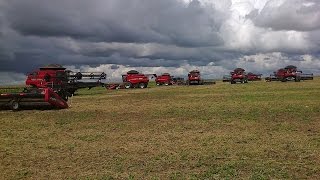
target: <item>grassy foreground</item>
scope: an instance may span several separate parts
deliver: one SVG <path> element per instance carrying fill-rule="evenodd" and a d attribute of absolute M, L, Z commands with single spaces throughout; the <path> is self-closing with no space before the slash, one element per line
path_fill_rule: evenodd
<path fill-rule="evenodd" d="M 79 95 L 71 98 L 71 108 L 64 110 L 27 110 L 16 112 L 0 111 L 0 179 L 115 179 L 316 179 L 320 177 L 320 79 L 298 83 L 260 82 L 232 85 L 220 82 L 215 85 L 205 86 L 154 87 L 145 89 L 119 90 L 110 91 L 100 88 L 79 91 Z"/>

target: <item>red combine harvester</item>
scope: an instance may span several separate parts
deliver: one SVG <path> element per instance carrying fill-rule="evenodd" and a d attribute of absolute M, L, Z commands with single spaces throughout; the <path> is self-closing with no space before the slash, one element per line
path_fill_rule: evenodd
<path fill-rule="evenodd" d="M 28 74 L 26 82 L 25 84 L 35 88 L 45 88 L 49 87 L 59 94 L 63 99 L 67 100 L 70 96 L 74 94 L 76 90 L 83 88 L 91 89 L 92 87 L 103 86 L 105 85 L 101 81 L 102 79 L 106 79 L 106 75 L 104 72 L 100 73 L 84 72 L 79 72 L 75 73 L 65 68 L 60 65 L 52 64 L 47 66 L 39 68 L 39 69 L 33 72 Z M 92 82 L 83 82 L 84 79 L 90 80 Z M 97 81 L 93 81 L 94 79 L 98 79 Z"/>
<path fill-rule="evenodd" d="M 164 86 L 172 85 L 174 84 L 173 77 L 168 73 L 164 73 L 161 75 L 156 77 L 155 81 L 157 86 L 162 85 L 166 85 Z"/>
<path fill-rule="evenodd" d="M 215 84 L 215 81 L 207 79 L 206 80 L 201 77 L 200 71 L 196 70 L 193 70 L 188 73 L 188 78 L 185 84 L 188 85 L 206 85 Z"/>
<path fill-rule="evenodd" d="M 249 81 L 261 81 L 262 77 L 261 79 L 262 74 L 256 74 L 249 72 L 247 75 L 248 82 Z"/>
<path fill-rule="evenodd" d="M 144 74 L 142 74 L 135 70 L 129 70 L 126 75 L 122 75 L 122 79 L 124 84 L 124 86 L 126 89 L 133 88 L 146 88 L 148 86 L 149 80 L 148 76 Z"/>
<path fill-rule="evenodd" d="M 290 65 L 283 68 L 282 68 L 278 70 L 272 74 L 264 79 L 268 82 L 275 81 L 279 81 L 283 82 L 290 81 L 300 82 L 302 80 L 313 80 L 313 75 L 312 73 L 308 74 L 302 73 L 302 71 L 298 71 L 296 66 Z"/>
<path fill-rule="evenodd" d="M 56 93 L 50 88 L 35 88 L 31 89 L 25 89 L 24 92 L 18 93 L 1 93 L 0 96 L 0 106 L 7 106 L 11 108 L 11 109 L 15 111 L 19 110 L 21 106 L 50 106 L 55 107 L 61 109 L 68 108 L 68 106 L 67 102 L 63 99 Z"/>
<path fill-rule="evenodd" d="M 204 83 L 201 77 L 200 71 L 197 70 L 193 70 L 189 72 L 188 75 L 188 79 L 186 83 L 188 85 L 203 85 Z"/>
<path fill-rule="evenodd" d="M 248 82 L 248 78 L 247 74 L 246 74 L 244 69 L 240 68 L 235 68 L 233 72 L 230 72 L 231 77 L 230 82 L 232 84 L 234 84 L 238 82 L 242 83 L 246 83 Z"/>

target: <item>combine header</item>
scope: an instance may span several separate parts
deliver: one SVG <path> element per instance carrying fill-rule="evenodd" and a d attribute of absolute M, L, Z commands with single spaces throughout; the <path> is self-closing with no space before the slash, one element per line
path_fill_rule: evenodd
<path fill-rule="evenodd" d="M 185 78 L 179 77 L 172 77 L 173 84 L 176 85 L 185 85 L 186 83 L 184 79 Z"/>
<path fill-rule="evenodd" d="M 296 66 L 290 65 L 283 68 L 282 68 L 278 70 L 272 74 L 264 79 L 268 82 L 275 81 L 279 81 L 283 82 L 292 81 L 299 82 L 302 80 L 313 80 L 313 75 L 311 72 L 310 74 L 302 73 L 302 71 L 298 71 Z"/>
<path fill-rule="evenodd" d="M 230 82 L 232 84 L 234 84 L 238 82 L 242 83 L 246 83 L 248 82 L 248 78 L 247 74 L 246 74 L 244 69 L 240 68 L 236 68 L 236 69 L 233 70 L 235 71 L 230 72 L 231 77 Z"/>
<path fill-rule="evenodd" d="M 1 93 L 0 96 L 0 106 L 5 106 L 9 107 L 13 110 L 15 111 L 19 110 L 21 106 L 49 106 L 61 109 L 68 108 L 68 106 L 67 102 L 63 99 L 56 93 L 50 88 L 32 88 L 30 89 L 26 89 L 22 92 L 18 93 Z"/>

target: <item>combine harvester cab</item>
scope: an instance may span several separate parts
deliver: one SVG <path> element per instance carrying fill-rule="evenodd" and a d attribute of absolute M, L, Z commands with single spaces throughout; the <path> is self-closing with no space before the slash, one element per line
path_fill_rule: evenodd
<path fill-rule="evenodd" d="M 18 93 L 1 93 L 0 96 L 0 105 L 3 106 L 7 106 L 11 108 L 11 109 L 15 111 L 20 110 L 21 106 L 49 106 L 61 109 L 69 108 L 67 102 L 56 93 L 50 88 L 33 88 L 31 89 L 25 89 L 24 92 Z"/>
<path fill-rule="evenodd" d="M 232 84 L 236 84 L 237 82 L 244 83 L 248 83 L 248 78 L 247 74 L 246 74 L 244 69 L 240 68 L 235 68 L 233 72 L 230 72 L 231 77 L 230 82 Z"/>
<path fill-rule="evenodd" d="M 169 85 L 173 85 L 174 83 L 172 78 L 174 78 L 168 73 L 164 73 L 161 75 L 156 77 L 155 81 L 157 86 L 163 85 L 167 86 Z"/>
<path fill-rule="evenodd" d="M 98 72 L 95 73 L 91 72 L 78 72 L 76 73 L 66 69 L 60 65 L 52 64 L 44 67 L 41 67 L 37 70 L 27 75 L 26 85 L 36 88 L 44 88 L 49 87 L 59 94 L 62 97 L 66 100 L 74 94 L 76 90 L 83 88 L 91 89 L 93 87 L 104 86 L 104 83 L 100 83 L 102 79 L 106 79 L 106 75 L 103 71 L 102 73 Z M 91 82 L 85 82 L 85 80 L 89 80 Z"/>
<path fill-rule="evenodd" d="M 298 71 L 296 66 L 290 65 L 283 68 L 282 68 L 278 70 L 272 75 L 269 76 L 271 77 L 266 78 L 266 81 L 270 82 L 273 81 L 279 81 L 283 82 L 292 81 L 299 82 L 302 80 L 313 80 L 313 74 L 306 74 L 301 72 L 303 71 Z"/>
<path fill-rule="evenodd" d="M 135 70 L 130 70 L 132 71 L 128 71 L 126 75 L 122 75 L 122 79 L 124 84 L 124 88 L 128 89 L 131 88 L 147 88 L 149 81 L 149 77 L 144 74 L 142 74 Z"/>

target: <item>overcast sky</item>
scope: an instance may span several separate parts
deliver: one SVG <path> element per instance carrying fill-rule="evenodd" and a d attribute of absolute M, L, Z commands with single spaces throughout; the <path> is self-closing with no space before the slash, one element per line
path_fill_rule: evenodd
<path fill-rule="evenodd" d="M 241 67 L 249 71 L 266 74 L 270 74 L 277 69 L 290 64 L 295 65 L 305 72 L 320 74 L 320 0 L 314 0 L 89 0 L 0 0 L 0 84 L 21 83 L 25 78 L 25 73 L 47 64 L 61 64 L 73 70 L 94 71 L 105 71 L 109 78 L 120 78 L 120 75 L 131 69 L 136 69 L 145 73 L 163 73 L 168 72 L 173 75 L 180 76 L 186 75 L 189 70 L 198 69 L 208 78 L 218 78 L 237 67 Z"/>

